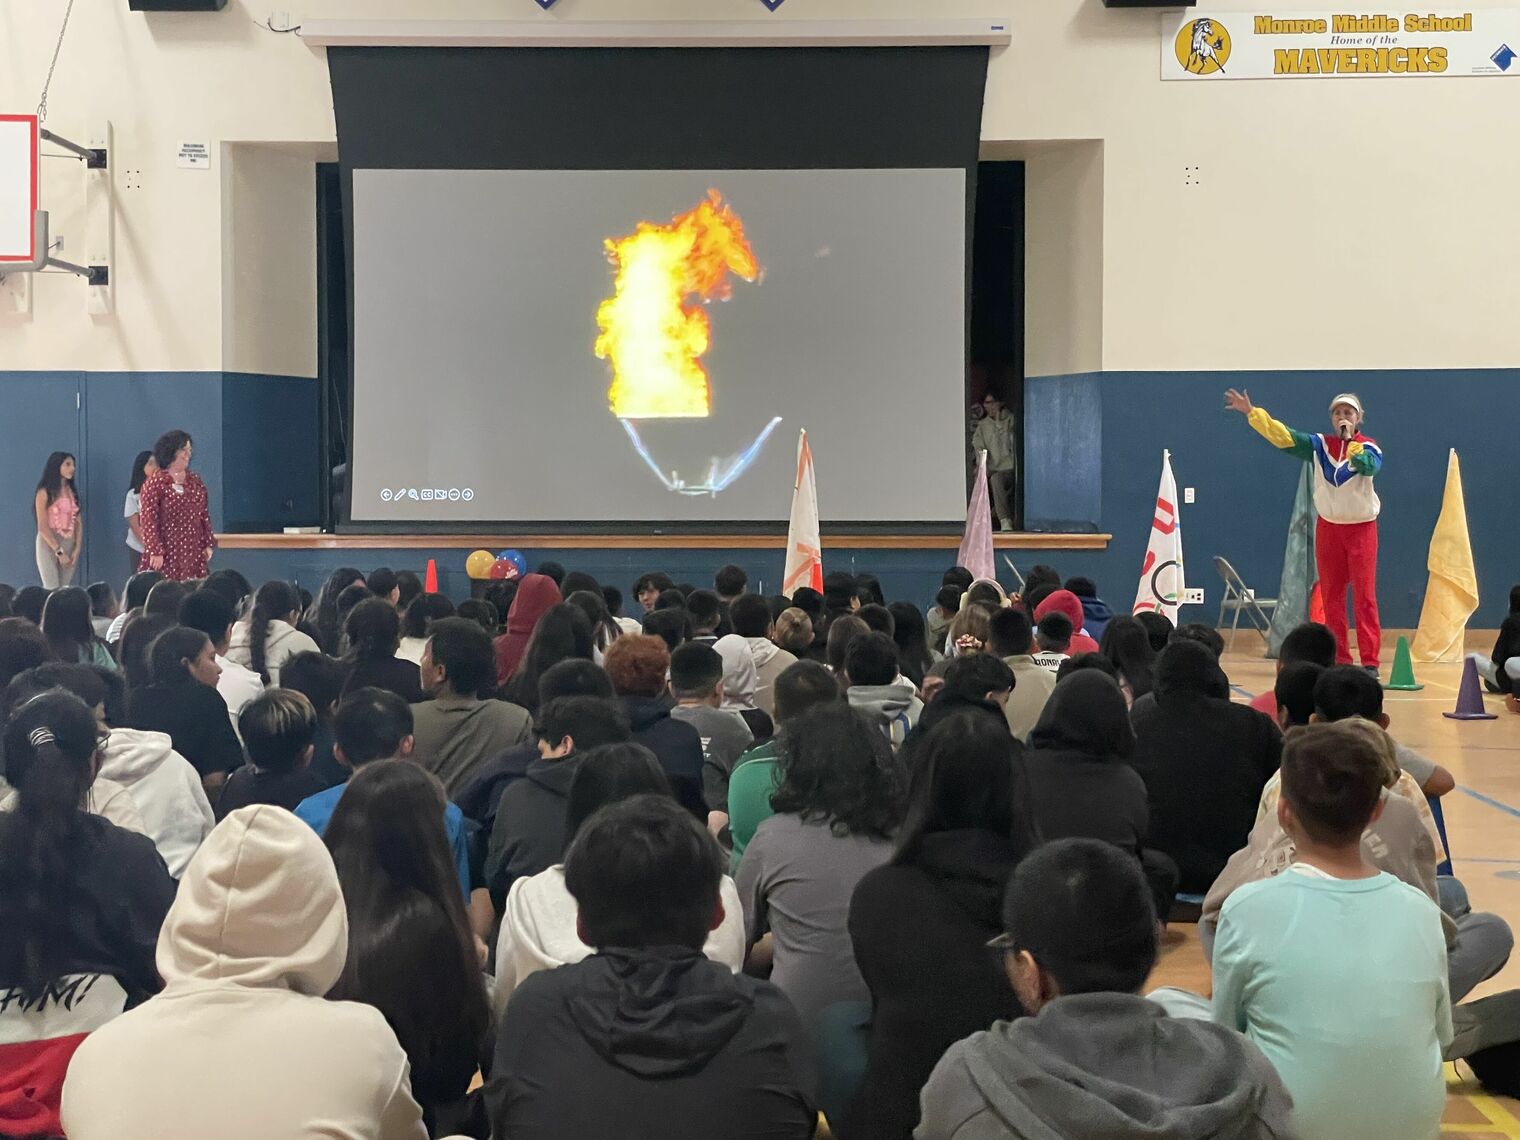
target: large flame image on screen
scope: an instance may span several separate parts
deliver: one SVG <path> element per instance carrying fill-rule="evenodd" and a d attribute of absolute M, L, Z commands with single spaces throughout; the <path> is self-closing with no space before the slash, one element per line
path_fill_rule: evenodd
<path fill-rule="evenodd" d="M 710 189 L 705 200 L 664 224 L 641 220 L 631 234 L 605 240 L 606 255 L 615 269 L 614 293 L 599 304 L 596 317 L 600 333 L 594 345 L 595 356 L 609 361 L 613 375 L 608 397 L 613 414 L 623 420 L 706 417 L 712 413 L 709 376 L 701 360 L 712 340 L 706 302 L 727 300 L 731 294 L 730 273 L 752 283 L 760 276 L 760 266 L 744 232 L 743 222 L 717 189 Z"/>

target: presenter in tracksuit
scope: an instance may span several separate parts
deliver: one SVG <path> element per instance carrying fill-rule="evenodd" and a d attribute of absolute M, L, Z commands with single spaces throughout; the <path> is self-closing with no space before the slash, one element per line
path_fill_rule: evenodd
<path fill-rule="evenodd" d="M 1379 500 L 1373 482 L 1383 464 L 1383 454 L 1376 442 L 1359 431 L 1365 414 L 1359 398 L 1350 392 L 1337 395 L 1330 403 L 1331 433 L 1307 434 L 1287 427 L 1251 402 L 1248 393 L 1230 389 L 1225 395 L 1227 408 L 1245 415 L 1250 426 L 1273 445 L 1309 463 L 1313 472 L 1314 500 L 1318 518 L 1316 533 L 1316 560 L 1328 627 L 1336 638 L 1338 664 L 1353 664 L 1347 628 L 1346 591 L 1352 590 L 1359 653 L 1364 669 L 1377 674 L 1381 639 L 1376 590 Z"/>

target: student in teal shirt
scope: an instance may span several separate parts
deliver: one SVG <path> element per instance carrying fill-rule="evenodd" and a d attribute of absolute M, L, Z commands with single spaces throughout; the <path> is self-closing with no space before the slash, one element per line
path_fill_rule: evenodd
<path fill-rule="evenodd" d="M 773 738 L 741 755 L 729 778 L 728 799 L 728 825 L 732 843 L 731 872 L 737 869 L 740 858 L 761 822 L 773 815 L 769 797 L 776 787 L 777 742 Z M 789 666 L 778 675 L 774 683 L 774 709 L 778 736 L 788 722 L 815 705 L 840 699 L 839 686 L 832 673 L 820 663 L 804 660 Z"/>
<path fill-rule="evenodd" d="M 1326 724 L 1295 730 L 1283 750 L 1279 821 L 1296 846 L 1296 862 L 1281 874 L 1237 889 L 1223 906 L 1213 962 L 1214 1020 L 1245 1033 L 1273 1062 L 1294 1100 L 1296 1129 L 1303 1140 L 1432 1140 L 1438 1133 L 1446 1099 L 1441 1055 L 1453 1036 L 1445 946 L 1438 908 L 1425 895 L 1364 860 L 1360 836 L 1382 811 L 1379 759 L 1371 742 L 1342 725 Z"/>

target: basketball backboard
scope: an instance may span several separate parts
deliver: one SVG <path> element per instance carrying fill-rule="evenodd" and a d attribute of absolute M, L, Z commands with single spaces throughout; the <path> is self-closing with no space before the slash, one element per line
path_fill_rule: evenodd
<path fill-rule="evenodd" d="M 39 127 L 36 115 L 0 115 L 0 270 L 9 265 L 34 263 L 36 259 L 34 219 L 39 206 Z"/>

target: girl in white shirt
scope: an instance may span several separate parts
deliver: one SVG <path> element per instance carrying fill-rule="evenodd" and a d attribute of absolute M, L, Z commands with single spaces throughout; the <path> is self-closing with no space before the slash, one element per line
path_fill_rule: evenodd
<path fill-rule="evenodd" d="M 128 528 L 126 543 L 133 553 L 132 565 L 137 565 L 144 550 L 140 518 L 140 491 L 147 478 L 159 469 L 151 449 L 138 453 L 134 461 L 129 488 L 125 498 L 124 513 Z"/>

